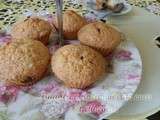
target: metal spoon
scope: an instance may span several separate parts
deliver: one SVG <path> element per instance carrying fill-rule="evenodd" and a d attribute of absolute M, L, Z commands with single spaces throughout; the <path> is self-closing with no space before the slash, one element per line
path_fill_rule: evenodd
<path fill-rule="evenodd" d="M 64 43 L 63 34 L 63 14 L 62 16 L 63 12 L 62 14 L 63 4 L 63 0 L 56 0 L 57 16 L 58 24 L 58 38 L 59 44 L 61 47 Z"/>

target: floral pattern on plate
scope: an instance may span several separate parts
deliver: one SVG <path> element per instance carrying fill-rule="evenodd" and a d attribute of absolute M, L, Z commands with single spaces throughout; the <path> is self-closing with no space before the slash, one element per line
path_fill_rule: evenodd
<path fill-rule="evenodd" d="M 64 120 L 73 119 L 81 119 L 84 117 L 88 117 L 98 119 L 100 120 L 105 118 L 115 112 L 127 102 L 132 96 L 136 90 L 139 84 L 141 79 L 142 69 L 142 63 L 140 55 L 138 50 L 132 42 L 127 41 L 123 41 L 113 54 L 105 58 L 112 60 L 113 72 L 107 73 L 105 77 L 100 81 L 96 83 L 92 86 L 84 90 L 73 89 L 67 88 L 61 84 L 57 78 L 56 78 L 49 72 L 46 77 L 37 83 L 31 86 L 25 88 L 0 85 L 0 103 L 5 104 L 6 106 L 6 113 L 9 118 L 14 118 L 14 120 L 22 118 L 28 119 L 34 117 L 39 120 L 60 119 L 66 119 Z M 10 42 L 11 37 L 7 34 L 2 33 L 0 37 L 0 43 L 2 44 Z M 58 48 L 57 44 L 52 44 L 52 39 L 49 46 L 48 46 L 52 54 Z M 72 41 L 66 41 L 65 45 L 66 44 L 78 44 L 80 43 L 76 40 Z"/>

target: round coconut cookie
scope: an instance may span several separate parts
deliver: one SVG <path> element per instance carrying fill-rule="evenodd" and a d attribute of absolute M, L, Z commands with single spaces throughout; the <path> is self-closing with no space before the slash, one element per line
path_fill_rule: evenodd
<path fill-rule="evenodd" d="M 52 65 L 52 69 L 56 76 L 67 86 L 72 88 L 76 88 L 83 89 L 91 85 L 97 81 L 105 72 L 105 66 L 106 62 L 102 55 L 91 48 L 81 45 L 67 45 L 57 50 L 55 54 L 52 56 L 52 60 L 51 65 Z"/>
<path fill-rule="evenodd" d="M 48 44 L 49 37 L 51 33 L 52 28 L 51 28 L 50 24 L 46 21 L 42 19 L 35 17 L 29 17 L 22 21 L 20 21 L 14 24 L 11 30 L 11 36 L 15 39 L 31 39 L 41 41 L 44 45 Z"/>
<path fill-rule="evenodd" d="M 122 33 L 120 32 L 114 27 L 101 22 L 94 22 L 92 23 L 91 23 L 87 25 L 80 29 L 80 31 L 78 33 L 78 38 L 82 44 L 89 46 L 97 50 L 103 54 L 105 56 L 112 52 L 121 42 L 122 40 Z"/>
<path fill-rule="evenodd" d="M 67 39 L 72 40 L 77 39 L 77 34 L 80 29 L 81 28 L 88 23 L 87 22 L 82 16 L 81 16 L 74 11 L 72 10 L 66 10 L 63 15 L 63 30 L 65 39 Z M 56 18 L 54 22 L 54 23 L 57 28 L 58 28 L 58 22 Z"/>
<path fill-rule="evenodd" d="M 13 41 L 10 43 L 1 47 L 0 48 L 0 82 L 2 82 L 6 84 L 22 85 L 29 85 L 33 83 L 34 83 L 42 78 L 46 71 L 47 70 L 50 59 L 49 51 L 47 47 L 46 47 L 40 42 L 35 40 L 25 39 L 23 40 L 19 40 Z"/>

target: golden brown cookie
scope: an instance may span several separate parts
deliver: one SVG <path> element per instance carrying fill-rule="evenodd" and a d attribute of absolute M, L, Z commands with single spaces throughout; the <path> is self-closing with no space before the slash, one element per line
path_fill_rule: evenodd
<path fill-rule="evenodd" d="M 83 89 L 91 85 L 97 81 L 102 76 L 105 71 L 105 66 L 106 62 L 102 55 L 91 48 L 81 45 L 67 45 L 57 50 L 55 54 L 52 57 L 51 66 L 52 64 L 52 70 L 59 79 L 67 86 L 72 88 L 76 88 Z"/>
<path fill-rule="evenodd" d="M 23 85 L 29 85 L 33 83 L 34 83 L 42 78 L 46 71 L 47 70 L 50 59 L 49 51 L 47 47 L 45 47 L 41 42 L 34 40 L 26 39 L 22 40 L 23 39 L 19 40 L 13 41 L 12 42 L 8 44 L 1 47 L 0 48 L 0 82 L 2 82 L 6 84 Z"/>
<path fill-rule="evenodd" d="M 105 56 L 112 52 L 120 43 L 122 40 L 122 34 L 114 27 L 101 22 L 93 22 L 95 23 L 91 23 L 87 25 L 80 29 L 80 31 L 78 33 L 78 39 L 80 40 L 81 44 L 83 44 L 91 47 L 97 50 L 103 54 Z"/>
<path fill-rule="evenodd" d="M 50 24 L 46 21 L 36 17 L 31 17 L 29 18 L 28 18 L 22 21 L 18 22 L 12 27 L 11 34 L 14 39 L 32 39 L 40 41 L 46 45 L 48 42 L 51 31 L 52 28 L 51 28 Z"/>
<path fill-rule="evenodd" d="M 72 40 L 77 39 L 77 33 L 79 30 L 81 28 L 88 23 L 87 22 L 83 17 L 82 17 L 78 14 L 72 10 L 68 10 L 64 12 L 63 17 L 63 30 L 64 34 L 63 32 L 65 39 L 67 39 Z M 57 19 L 55 19 L 54 23 L 57 28 L 58 28 L 58 24 Z"/>

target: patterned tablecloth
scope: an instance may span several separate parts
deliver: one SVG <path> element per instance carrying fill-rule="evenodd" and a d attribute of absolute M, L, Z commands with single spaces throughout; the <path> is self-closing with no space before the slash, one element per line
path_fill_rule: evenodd
<path fill-rule="evenodd" d="M 3 27 L 4 28 L 11 25 L 16 22 L 16 21 L 21 15 L 26 13 L 27 15 L 27 12 L 32 11 L 38 12 L 40 11 L 45 12 L 46 10 L 50 12 L 50 13 L 54 13 L 55 11 L 55 4 L 54 0 L 0 0 L 0 31 Z M 128 0 L 129 3 L 133 5 L 143 7 L 149 11 L 154 13 L 158 15 L 160 15 L 160 1 L 158 0 Z M 81 5 L 74 4 L 72 1 L 74 0 L 64 0 L 64 10 L 68 9 L 69 8 L 76 9 L 74 10 L 79 11 L 83 14 L 87 12 L 87 10 Z"/>

